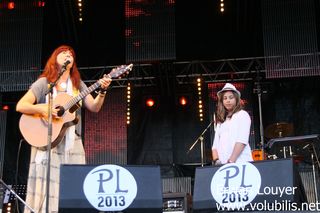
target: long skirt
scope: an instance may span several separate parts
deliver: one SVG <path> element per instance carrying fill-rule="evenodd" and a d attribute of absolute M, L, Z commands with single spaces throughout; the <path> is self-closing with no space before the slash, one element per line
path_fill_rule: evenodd
<path fill-rule="evenodd" d="M 80 137 L 76 136 L 73 148 L 65 152 L 65 143 L 64 139 L 60 144 L 51 150 L 51 156 L 49 194 L 49 213 L 57 213 L 58 211 L 60 174 L 60 164 L 85 164 L 85 154 L 83 145 Z M 46 190 L 47 171 L 47 152 L 41 151 L 35 147 L 31 147 L 31 151 L 29 173 L 28 177 L 27 190 L 26 202 L 28 206 L 29 206 L 38 213 L 46 213 L 46 196 L 47 188 Z M 24 207 L 24 213 L 29 213 L 31 212 L 28 207 Z"/>

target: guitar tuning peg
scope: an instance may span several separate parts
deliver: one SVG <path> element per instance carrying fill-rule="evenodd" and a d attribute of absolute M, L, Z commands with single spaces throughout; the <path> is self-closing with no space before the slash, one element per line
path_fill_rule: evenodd
<path fill-rule="evenodd" d="M 128 65 L 128 70 L 131 70 L 133 66 L 132 62 L 131 64 Z"/>

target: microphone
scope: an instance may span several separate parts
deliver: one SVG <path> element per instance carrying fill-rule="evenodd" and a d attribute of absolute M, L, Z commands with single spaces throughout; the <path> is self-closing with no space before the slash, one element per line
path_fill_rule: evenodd
<path fill-rule="evenodd" d="M 71 63 L 72 62 L 68 59 L 69 60 L 66 60 L 62 67 L 61 72 L 67 71 L 66 70 L 67 65 Z"/>
<path fill-rule="evenodd" d="M 72 62 L 68 59 L 69 60 L 66 60 L 63 66 L 61 67 L 65 69 L 66 69 L 66 66 Z"/>

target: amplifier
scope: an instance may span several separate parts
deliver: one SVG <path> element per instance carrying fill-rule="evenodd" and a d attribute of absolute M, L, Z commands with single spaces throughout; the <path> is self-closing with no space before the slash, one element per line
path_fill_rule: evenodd
<path fill-rule="evenodd" d="M 189 205 L 191 202 L 191 197 L 189 194 L 180 192 L 182 193 L 163 193 L 163 213 L 188 213 L 191 205 Z"/>

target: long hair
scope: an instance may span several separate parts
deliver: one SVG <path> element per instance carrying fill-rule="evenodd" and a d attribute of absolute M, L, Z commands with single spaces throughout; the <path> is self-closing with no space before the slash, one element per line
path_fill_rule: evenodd
<path fill-rule="evenodd" d="M 218 99 L 216 115 L 216 122 L 218 123 L 222 123 L 226 120 L 228 113 L 223 104 L 223 95 L 228 91 L 223 91 L 225 92 L 221 92 L 218 96 Z M 231 91 L 236 99 L 236 104 L 232 112 L 230 117 L 232 117 L 233 114 L 239 111 L 243 108 L 241 104 L 239 95 L 234 91 L 231 90 Z"/>
<path fill-rule="evenodd" d="M 74 62 L 72 67 L 70 70 L 70 78 L 74 87 L 78 89 L 79 89 L 80 81 L 80 74 L 77 67 L 76 62 L 76 57 L 75 52 L 72 47 L 65 45 L 61 45 L 53 51 L 53 52 L 47 61 L 43 73 L 38 77 L 46 77 L 49 82 L 53 82 L 56 81 L 59 72 L 60 72 L 58 63 L 57 62 L 57 55 L 63 51 L 69 50 L 72 54 L 74 59 Z"/>

